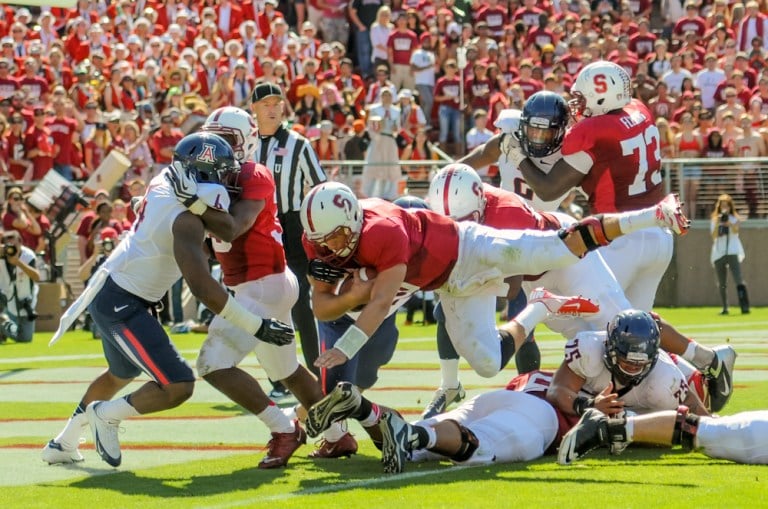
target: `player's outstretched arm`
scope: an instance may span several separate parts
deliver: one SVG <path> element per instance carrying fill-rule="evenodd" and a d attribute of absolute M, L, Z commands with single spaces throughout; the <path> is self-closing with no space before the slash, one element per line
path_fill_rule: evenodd
<path fill-rule="evenodd" d="M 265 342 L 277 345 L 289 345 L 295 336 L 291 327 L 276 320 L 256 316 L 241 306 L 209 273 L 207 258 L 202 248 L 205 230 L 202 220 L 188 211 L 179 215 L 174 222 L 172 230 L 174 237 L 174 256 L 182 274 L 194 296 L 215 313 Z"/>
<path fill-rule="evenodd" d="M 579 186 L 586 175 L 578 171 L 561 158 L 554 164 L 549 172 L 545 173 L 541 170 L 529 159 L 525 157 L 518 166 L 526 182 L 533 190 L 535 194 L 545 201 L 555 200 L 563 195 L 571 189 Z"/>
<path fill-rule="evenodd" d="M 490 140 L 474 149 L 468 154 L 456 162 L 466 164 L 476 169 L 496 164 L 501 156 L 500 141 L 504 133 L 493 136 Z"/>
<path fill-rule="evenodd" d="M 312 309 L 317 319 L 324 321 L 336 320 L 349 311 L 369 302 L 373 281 L 364 281 L 360 278 L 359 271 L 353 271 L 351 285 L 342 292 L 336 294 L 337 283 L 323 281 L 312 276 L 311 270 L 309 280 L 312 287 Z"/>

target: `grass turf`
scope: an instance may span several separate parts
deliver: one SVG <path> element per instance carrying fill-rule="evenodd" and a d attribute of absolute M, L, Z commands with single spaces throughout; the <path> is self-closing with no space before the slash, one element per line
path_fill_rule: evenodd
<path fill-rule="evenodd" d="M 38 334 L 31 345 L 0 345 L 0 466 L 5 474 L 0 478 L 6 507 L 77 507 L 96 506 L 157 508 L 222 507 L 374 507 L 389 503 L 394 507 L 478 507 L 543 506 L 588 507 L 608 503 L 626 507 L 678 507 L 682 504 L 703 507 L 760 507 L 764 502 L 765 467 L 739 465 L 676 451 L 630 448 L 621 458 L 612 458 L 600 453 L 571 468 L 558 467 L 550 456 L 531 463 L 457 469 L 445 463 L 412 464 L 402 475 L 383 476 L 378 453 L 355 423 L 352 430 L 360 440 L 360 454 L 348 460 L 313 461 L 306 457 L 312 444 L 299 450 L 286 470 L 262 471 L 255 468 L 266 438 L 260 423 L 201 383 L 191 401 L 179 408 L 124 423 L 124 466 L 113 470 L 100 461 L 89 443 L 82 448 L 86 461 L 75 466 L 48 466 L 39 461 L 39 448 L 58 431 L 77 400 L 63 401 L 57 393 L 80 394 L 97 369 L 104 366 L 99 342 L 75 331 L 52 349 L 45 347 L 50 334 Z M 751 315 L 719 317 L 714 308 L 663 309 L 661 313 L 679 328 L 710 346 L 730 339 L 740 353 L 735 380 L 736 393 L 723 414 L 768 407 L 764 395 L 768 385 L 768 345 L 763 331 L 768 323 L 768 309 L 755 309 Z M 401 343 L 393 363 L 382 371 L 381 389 L 372 392 L 372 399 L 389 397 L 415 412 L 414 393 L 425 402 L 439 377 L 433 339 L 434 327 L 401 327 Z M 561 339 L 543 329 L 536 333 L 544 353 L 545 367 L 554 368 L 559 362 Z M 485 387 L 497 387 L 514 374 L 512 369 L 490 381 L 474 378 L 466 368 L 461 376 L 475 392 Z M 192 361 L 203 336 L 188 334 L 173 338 L 185 357 Z M 245 364 L 254 375 L 264 378 L 252 356 Z"/>

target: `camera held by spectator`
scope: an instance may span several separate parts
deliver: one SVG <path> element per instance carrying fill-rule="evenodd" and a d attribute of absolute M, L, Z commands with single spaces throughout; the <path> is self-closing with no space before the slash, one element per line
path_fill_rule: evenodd
<path fill-rule="evenodd" d="M 720 222 L 718 226 L 718 236 L 724 236 L 728 235 L 730 230 L 729 225 L 729 213 L 722 213 L 720 217 Z"/>
<path fill-rule="evenodd" d="M 22 245 L 21 236 L 17 230 L 7 230 L 2 235 L 2 244 L 0 248 L 0 342 L 4 341 L 9 338 L 18 342 L 30 342 L 34 334 L 35 322 L 38 316 L 35 310 L 39 288 L 37 284 L 40 280 L 40 274 L 36 266 L 36 255 L 32 250 Z"/>

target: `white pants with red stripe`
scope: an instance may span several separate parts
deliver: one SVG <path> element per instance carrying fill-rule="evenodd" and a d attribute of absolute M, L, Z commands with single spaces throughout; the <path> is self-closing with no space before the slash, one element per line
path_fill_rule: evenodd
<path fill-rule="evenodd" d="M 461 464 L 466 465 L 496 462 L 502 463 L 530 461 L 541 457 L 555 438 L 558 428 L 558 420 L 554 409 L 549 403 L 537 397 L 521 392 L 502 389 L 478 395 L 453 410 L 414 424 L 424 426 L 433 426 L 445 420 L 453 420 L 470 429 L 479 440 L 479 446 L 471 458 Z M 427 451 L 417 451 L 412 460 L 445 459 L 440 455 Z"/>
<path fill-rule="evenodd" d="M 238 365 L 249 352 L 255 352 L 258 362 L 272 381 L 282 380 L 293 374 L 298 367 L 297 351 L 295 341 L 288 345 L 278 346 L 266 343 L 216 315 L 210 325 L 208 335 L 201 348 L 197 361 L 198 376 L 204 376 L 214 371 L 233 367 Z M 291 310 L 298 297 L 298 282 L 295 276 L 289 269 L 282 273 L 270 275 L 257 280 L 246 282 L 230 288 L 235 292 L 235 299 L 249 311 L 261 317 L 277 319 L 286 323 L 291 323 Z"/>
<path fill-rule="evenodd" d="M 492 377 L 501 370 L 501 352 L 495 310 L 496 296 L 506 296 L 508 285 L 503 281 L 506 277 L 523 274 L 535 274 L 575 264 L 580 259 L 571 253 L 555 231 L 515 230 L 498 230 L 473 223 L 459 223 L 459 253 L 457 262 L 447 281 L 438 291 L 445 316 L 447 330 L 457 352 L 461 357 L 465 358 L 476 372 L 483 377 Z"/>

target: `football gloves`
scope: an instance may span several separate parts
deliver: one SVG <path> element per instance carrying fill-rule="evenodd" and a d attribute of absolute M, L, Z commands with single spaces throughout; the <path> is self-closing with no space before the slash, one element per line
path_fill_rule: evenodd
<path fill-rule="evenodd" d="M 267 343 L 279 346 L 284 346 L 290 344 L 293 340 L 295 335 L 292 327 L 284 323 L 274 319 L 264 318 L 260 327 L 255 334 L 256 338 Z"/>
<path fill-rule="evenodd" d="M 308 271 L 310 276 L 317 280 L 330 284 L 335 284 L 340 280 L 347 276 L 348 272 L 344 269 L 338 268 L 318 259 L 314 259 L 309 262 L 309 267 Z"/>

